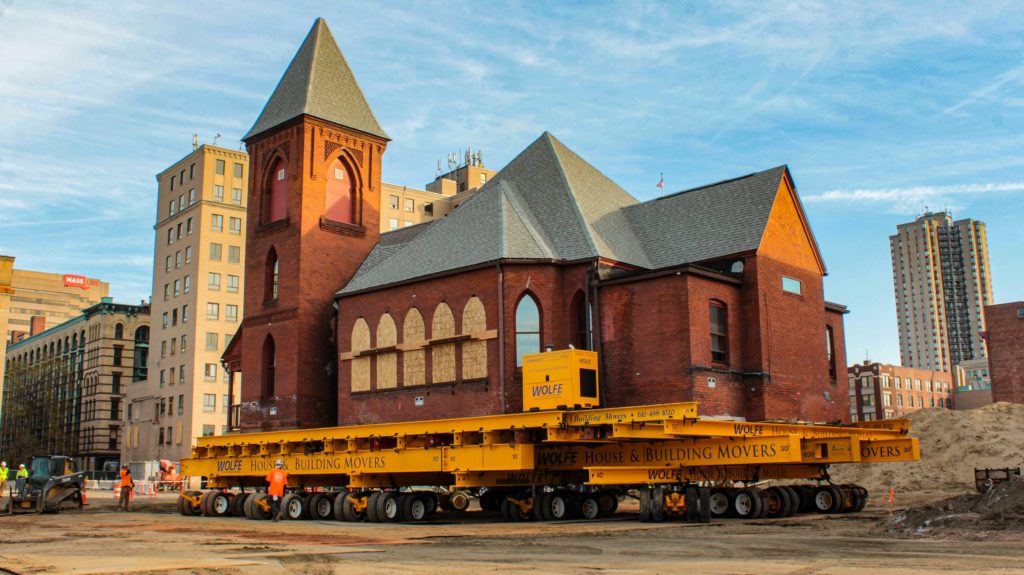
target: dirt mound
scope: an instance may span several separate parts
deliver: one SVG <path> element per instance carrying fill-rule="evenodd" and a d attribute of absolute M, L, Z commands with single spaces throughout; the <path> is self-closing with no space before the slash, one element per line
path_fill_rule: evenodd
<path fill-rule="evenodd" d="M 912 462 L 836 465 L 830 470 L 837 483 L 856 483 L 864 486 L 877 496 L 886 493 L 891 486 L 900 494 L 925 491 L 952 492 L 974 489 L 974 468 L 1020 467 L 1024 461 L 1024 404 L 997 403 L 973 410 L 955 411 L 943 409 L 924 409 L 911 414 L 911 435 L 920 438 L 921 461 Z"/>
<path fill-rule="evenodd" d="M 957 535 L 963 533 L 974 533 L 993 530 L 1024 531 L 1024 480 L 1018 479 L 998 484 L 986 494 L 965 494 L 934 504 L 911 508 L 895 516 L 889 523 L 889 531 L 911 536 Z"/>

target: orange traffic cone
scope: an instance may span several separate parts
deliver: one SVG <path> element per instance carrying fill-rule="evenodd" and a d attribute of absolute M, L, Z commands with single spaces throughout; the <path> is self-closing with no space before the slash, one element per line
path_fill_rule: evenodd
<path fill-rule="evenodd" d="M 83 506 L 87 505 L 87 489 L 83 487 L 81 491 L 81 501 Z"/>

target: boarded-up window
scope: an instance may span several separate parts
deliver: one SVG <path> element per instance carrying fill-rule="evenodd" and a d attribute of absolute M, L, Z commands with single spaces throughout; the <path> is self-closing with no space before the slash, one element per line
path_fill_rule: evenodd
<path fill-rule="evenodd" d="M 370 359 L 367 355 L 362 357 L 355 357 L 352 359 L 351 374 L 351 391 L 355 392 L 362 391 L 366 391 L 370 389 Z M 370 348 L 370 332 L 367 323 L 363 318 L 359 318 L 354 324 L 352 332 L 352 353 L 355 355 Z"/>
<path fill-rule="evenodd" d="M 451 382 L 455 380 L 455 343 L 450 343 L 432 346 L 432 383 L 438 383 Z M 450 308 L 446 303 L 442 302 L 435 309 L 432 320 L 432 326 L 431 339 L 455 337 L 455 327 L 453 314 Z"/>
<path fill-rule="evenodd" d="M 404 386 L 425 385 L 425 353 L 422 347 L 425 337 L 424 322 L 421 314 L 416 308 L 412 308 L 406 315 L 403 328 L 403 343 L 407 346 L 416 346 L 417 349 L 408 350 L 403 352 Z"/>
<path fill-rule="evenodd" d="M 464 380 L 487 378 L 487 345 L 485 341 L 475 339 L 462 343 L 462 367 Z M 486 314 L 485 309 L 480 299 L 474 296 L 469 299 L 463 312 L 462 321 L 462 334 L 480 337 L 486 329 Z"/>
<path fill-rule="evenodd" d="M 377 366 L 377 389 L 389 389 L 397 386 L 397 352 L 390 352 L 380 353 L 376 356 Z M 377 328 L 377 348 L 383 348 L 394 347 L 397 343 L 397 331 L 395 323 L 391 315 L 386 313 L 379 320 Z"/>

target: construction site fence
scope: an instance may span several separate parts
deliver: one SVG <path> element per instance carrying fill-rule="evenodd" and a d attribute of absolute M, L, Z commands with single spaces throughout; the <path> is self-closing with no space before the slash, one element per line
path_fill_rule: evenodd
<path fill-rule="evenodd" d="M 158 493 L 177 493 L 184 489 L 193 489 L 201 487 L 198 478 L 183 478 L 175 481 L 155 481 L 135 480 L 135 488 L 133 491 L 135 495 L 148 495 L 152 494 L 154 496 Z M 120 493 L 121 482 L 119 478 L 115 480 L 87 480 L 86 485 L 86 490 L 112 490 L 116 496 Z"/>

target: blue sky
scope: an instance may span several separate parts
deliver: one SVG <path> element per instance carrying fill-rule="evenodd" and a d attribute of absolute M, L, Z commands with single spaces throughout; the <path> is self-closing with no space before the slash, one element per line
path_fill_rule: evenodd
<path fill-rule="evenodd" d="M 465 147 L 480 148 L 489 167 L 500 167 L 546 129 L 643 201 L 655 196 L 660 172 L 670 192 L 788 163 L 829 268 L 825 296 L 852 308 L 846 322 L 848 358 L 899 362 L 887 236 L 927 206 L 987 222 L 996 302 L 1024 300 L 1020 251 L 1024 240 L 1024 14 L 1019 3 L 720 2 L 703 4 L 628 2 L 289 2 L 121 3 L 0 1 L 0 253 L 15 255 L 18 268 L 91 275 L 111 282 L 114 297 L 127 302 L 150 296 L 156 185 L 154 175 L 190 151 L 191 133 L 233 148 L 250 127 L 316 16 L 325 16 L 381 123 L 393 138 L 385 157 L 384 180 L 418 187 L 433 179 L 438 159 Z"/>

